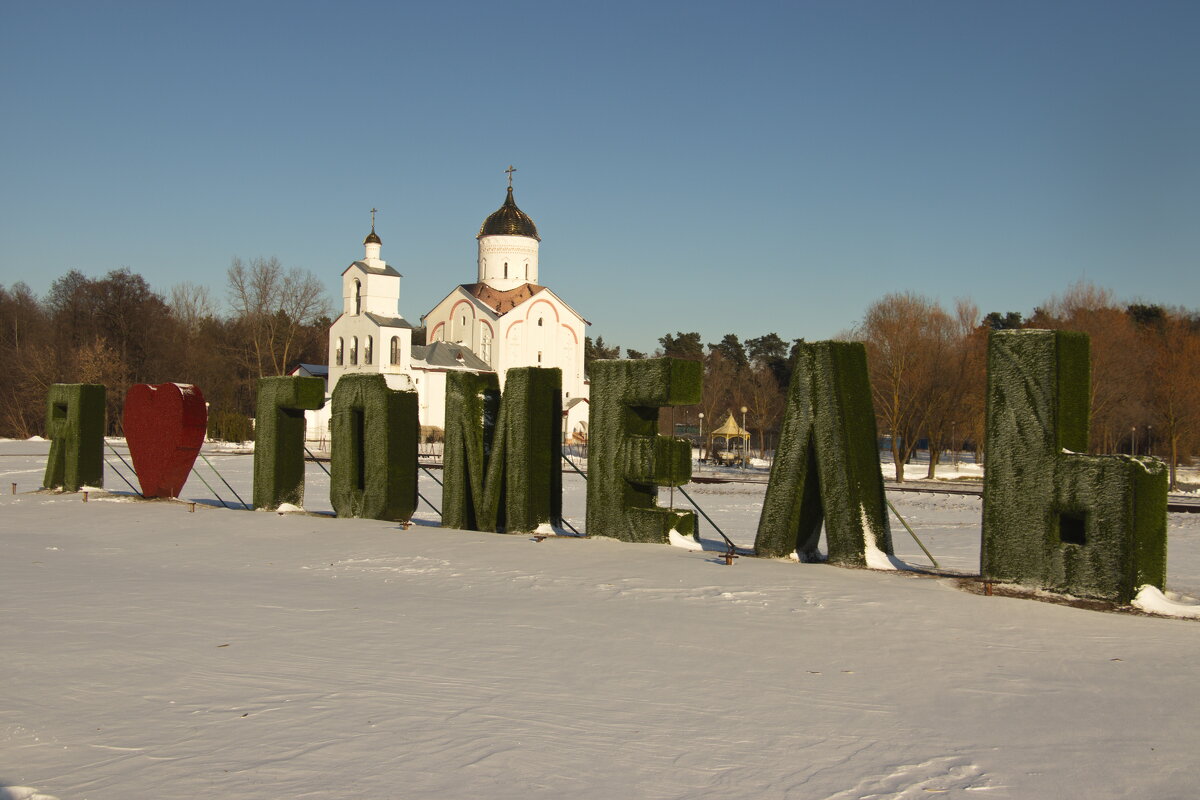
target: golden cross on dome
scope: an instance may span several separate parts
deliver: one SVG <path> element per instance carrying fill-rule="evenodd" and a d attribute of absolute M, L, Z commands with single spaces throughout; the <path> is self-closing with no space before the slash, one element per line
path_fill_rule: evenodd
<path fill-rule="evenodd" d="M 377 210 L 376 208 L 372 208 L 371 211 L 372 216 L 371 227 L 372 231 L 374 231 L 375 225 L 375 217 Z"/>
<path fill-rule="evenodd" d="M 512 174 L 517 169 L 510 164 L 508 168 L 504 171 L 508 176 L 508 188 L 511 189 L 512 187 Z"/>

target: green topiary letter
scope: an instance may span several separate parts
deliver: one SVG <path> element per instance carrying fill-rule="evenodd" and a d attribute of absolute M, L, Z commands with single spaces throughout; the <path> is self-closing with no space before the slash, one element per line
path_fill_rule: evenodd
<path fill-rule="evenodd" d="M 103 487 L 103 456 L 105 417 L 105 387 L 98 384 L 54 384 L 49 389 L 47 397 L 46 433 L 52 441 L 43 482 L 44 487 L 49 489 L 60 488 L 74 492 L 85 486 Z"/>
<path fill-rule="evenodd" d="M 827 534 L 830 563 L 865 567 L 868 547 L 891 555 L 892 545 L 877 447 L 876 428 L 864 345 L 857 342 L 826 342 L 800 345 L 787 400 L 780 439 L 760 518 L 755 547 L 758 555 L 777 557 L 797 552 L 803 560 L 815 560 L 823 520 Z"/>
<path fill-rule="evenodd" d="M 304 491 L 304 410 L 314 410 L 324 406 L 324 382 L 321 378 L 303 377 L 269 377 L 259 379 L 256 412 L 253 492 L 254 506 L 260 509 L 273 510 L 286 503 L 302 507 Z"/>
<path fill-rule="evenodd" d="M 560 369 L 512 368 L 506 372 L 506 388 L 501 399 L 496 375 L 453 372 L 447 375 L 442 526 L 459 529 L 515 532 L 534 531 L 543 523 L 561 524 L 561 373 Z"/>
<path fill-rule="evenodd" d="M 589 421 L 587 505 L 587 534 L 635 542 L 667 543 L 672 529 L 683 535 L 694 535 L 696 528 L 693 512 L 657 507 L 658 486 L 684 486 L 691 478 L 691 444 L 685 440 L 657 435 L 659 407 L 698 404 L 702 396 L 703 363 L 696 361 L 668 358 L 642 360 L 593 361 L 591 365 L 591 392 Z"/>
<path fill-rule="evenodd" d="M 982 535 L 981 574 L 987 580 L 1019 583 L 1070 594 L 1128 603 L 1142 584 L 1165 589 L 1167 484 L 1165 467 L 1157 459 L 1080 455 L 1088 446 L 1090 374 L 1086 334 L 1058 331 L 993 331 L 989 337 L 988 362 L 986 450 Z"/>
<path fill-rule="evenodd" d="M 349 374 L 338 381 L 332 397 L 332 442 L 330 496 L 332 506 L 339 517 L 352 517 L 405 522 L 411 518 L 417 503 L 417 445 L 419 434 L 417 393 L 391 390 L 382 374 Z"/>

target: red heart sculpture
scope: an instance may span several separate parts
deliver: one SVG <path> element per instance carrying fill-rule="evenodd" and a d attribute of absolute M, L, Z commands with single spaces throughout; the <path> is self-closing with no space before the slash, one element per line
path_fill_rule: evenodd
<path fill-rule="evenodd" d="M 132 460 L 144 497 L 177 497 L 182 490 L 205 437 L 207 421 L 207 405 L 199 387 L 184 384 L 164 383 L 156 386 L 138 384 L 131 387 L 126 395 L 123 416 L 123 427 Z"/>

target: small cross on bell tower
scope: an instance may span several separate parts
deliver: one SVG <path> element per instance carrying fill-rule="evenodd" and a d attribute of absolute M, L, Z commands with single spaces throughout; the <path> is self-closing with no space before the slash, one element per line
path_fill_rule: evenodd
<path fill-rule="evenodd" d="M 371 230 L 363 242 L 365 249 L 365 259 L 380 259 L 381 240 L 375 231 L 375 217 L 377 210 L 376 208 L 371 208 Z"/>

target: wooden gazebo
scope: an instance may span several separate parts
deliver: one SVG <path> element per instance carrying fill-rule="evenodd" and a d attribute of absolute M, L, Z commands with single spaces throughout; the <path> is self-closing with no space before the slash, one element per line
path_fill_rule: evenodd
<path fill-rule="evenodd" d="M 717 453 L 729 452 L 732 441 L 741 440 L 740 453 L 736 457 L 732 455 L 718 456 L 717 461 L 739 462 L 743 463 L 749 457 L 749 449 L 750 433 L 736 422 L 732 410 L 724 422 L 717 428 L 707 433 L 707 449 L 709 458 L 713 460 L 713 439 L 718 438 L 723 439 L 725 444 L 724 450 Z"/>

